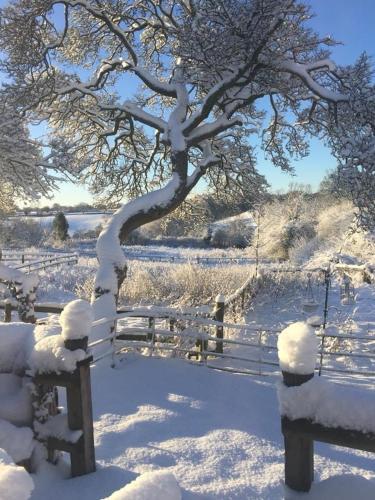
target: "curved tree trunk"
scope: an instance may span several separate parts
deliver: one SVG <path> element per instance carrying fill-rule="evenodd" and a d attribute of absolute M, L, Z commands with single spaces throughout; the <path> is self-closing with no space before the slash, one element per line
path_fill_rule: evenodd
<path fill-rule="evenodd" d="M 169 182 L 162 188 L 130 201 L 119 209 L 112 217 L 100 235 L 96 246 L 99 266 L 95 281 L 95 285 L 92 302 L 96 319 L 103 318 L 112 318 L 116 316 L 117 304 L 119 290 L 126 276 L 127 271 L 126 260 L 121 245 L 132 231 L 147 223 L 154 221 L 168 214 L 183 202 L 187 195 L 196 184 L 200 177 L 200 172 L 196 172 L 191 176 L 187 176 L 188 162 L 188 155 L 186 151 L 180 151 L 172 154 L 173 174 Z M 109 322 L 96 330 L 95 337 L 100 337 L 113 331 L 113 323 Z"/>

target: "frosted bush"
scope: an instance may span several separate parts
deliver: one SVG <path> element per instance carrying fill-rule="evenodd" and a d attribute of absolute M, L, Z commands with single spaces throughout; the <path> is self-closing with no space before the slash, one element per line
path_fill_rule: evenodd
<path fill-rule="evenodd" d="M 120 302 L 131 303 L 147 303 L 179 305 L 199 305 L 211 302 L 218 293 L 229 295 L 235 291 L 250 275 L 254 271 L 252 267 L 238 265 L 214 267 L 205 267 L 193 264 L 165 264 L 161 265 L 132 262 L 129 271 L 129 275 L 120 292 Z"/>
<path fill-rule="evenodd" d="M 313 328 L 304 322 L 297 322 L 290 325 L 281 332 L 278 338 L 277 346 L 280 366 L 283 371 L 300 374 L 309 374 L 314 372 L 318 348 L 318 340 Z"/>

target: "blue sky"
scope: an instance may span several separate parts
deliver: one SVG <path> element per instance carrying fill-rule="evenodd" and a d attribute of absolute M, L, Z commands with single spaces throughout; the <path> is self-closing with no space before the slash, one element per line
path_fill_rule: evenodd
<path fill-rule="evenodd" d="M 375 57 L 375 37 L 374 33 L 375 19 L 375 0 L 304 0 L 311 5 L 316 17 L 310 21 L 311 26 L 322 35 L 329 35 L 344 44 L 332 48 L 332 59 L 339 64 L 348 64 L 353 62 L 364 50 Z M 326 148 L 318 140 L 313 140 L 310 147 L 311 151 L 309 157 L 293 164 L 295 168 L 296 176 L 291 176 L 282 172 L 264 159 L 260 150 L 258 156 L 258 162 L 259 170 L 265 175 L 273 190 L 285 189 L 290 182 L 298 182 L 312 185 L 315 190 L 327 171 L 335 167 L 335 161 Z M 41 200 L 41 205 L 56 202 L 63 204 L 72 204 L 92 201 L 91 196 L 85 188 L 72 184 L 64 183 L 54 197 L 52 201 L 48 200 Z M 6 1 L 0 0 L 0 5 L 5 5 Z"/>

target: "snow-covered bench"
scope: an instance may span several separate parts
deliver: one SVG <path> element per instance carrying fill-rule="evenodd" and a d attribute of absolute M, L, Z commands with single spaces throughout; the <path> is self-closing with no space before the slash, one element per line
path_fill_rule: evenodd
<path fill-rule="evenodd" d="M 285 484 L 296 491 L 309 491 L 314 477 L 314 441 L 322 442 L 371 452 L 375 452 L 375 401 L 370 391 L 341 385 L 322 378 L 314 378 L 314 371 L 317 352 L 317 342 L 314 330 L 306 324 L 296 323 L 283 331 L 280 335 L 278 345 L 280 365 L 283 372 L 283 382 L 279 382 L 278 391 L 279 406 L 281 415 L 281 426 L 285 444 Z"/>

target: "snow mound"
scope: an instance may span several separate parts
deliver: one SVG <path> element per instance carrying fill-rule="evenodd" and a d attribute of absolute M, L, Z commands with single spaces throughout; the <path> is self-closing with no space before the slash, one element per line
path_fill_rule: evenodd
<path fill-rule="evenodd" d="M 371 391 L 339 385 L 319 377 L 315 377 L 302 385 L 294 387 L 287 387 L 282 383 L 278 383 L 278 390 L 279 408 L 281 415 L 286 416 L 293 420 L 303 418 L 307 418 L 317 423 L 330 427 L 338 427 L 365 432 L 375 432 L 375 401 Z"/>
<path fill-rule="evenodd" d="M 27 500 L 29 499 L 34 488 L 33 480 L 23 467 L 15 466 L 9 456 L 4 450 L 0 449 L 0 500 Z"/>
<path fill-rule="evenodd" d="M 300 374 L 309 374 L 314 372 L 318 348 L 318 340 L 314 330 L 311 326 L 304 322 L 297 322 L 290 325 L 282 331 L 278 338 L 277 346 L 280 366 L 283 371 Z"/>
<path fill-rule="evenodd" d="M 124 487 L 103 500 L 181 500 L 181 492 L 177 482 L 173 474 L 166 471 L 154 471 L 142 474 L 133 481 Z"/>
<path fill-rule="evenodd" d="M 29 364 L 32 371 L 42 373 L 54 372 L 58 373 L 62 371 L 73 372 L 76 368 L 77 362 L 82 360 L 86 357 L 86 353 L 83 349 L 78 349 L 74 351 L 69 350 L 64 347 L 64 338 L 60 335 L 51 335 L 53 336 L 46 337 L 37 342 L 29 358 Z"/>
<path fill-rule="evenodd" d="M 16 463 L 26 459 L 30 458 L 34 447 L 33 432 L 29 427 L 17 427 L 4 420 L 0 419 L 0 447 L 8 453 Z M 0 495 L 1 500 L 4 498 Z"/>
<path fill-rule="evenodd" d="M 5 419 L 17 426 L 30 425 L 32 420 L 32 410 L 31 393 L 29 387 L 22 378 L 12 374 L 6 374 L 0 373 L 0 419 Z"/>
<path fill-rule="evenodd" d="M 62 335 L 64 339 L 80 339 L 89 336 L 93 320 L 93 312 L 92 307 L 86 300 L 79 299 L 69 303 L 62 312 L 60 318 L 60 322 L 62 329 Z"/>
<path fill-rule="evenodd" d="M 27 364 L 27 360 L 34 343 L 34 333 L 33 335 L 34 326 L 30 324 L 14 322 L 15 323 L 0 323 L 0 372 L 20 372 L 24 370 Z"/>

